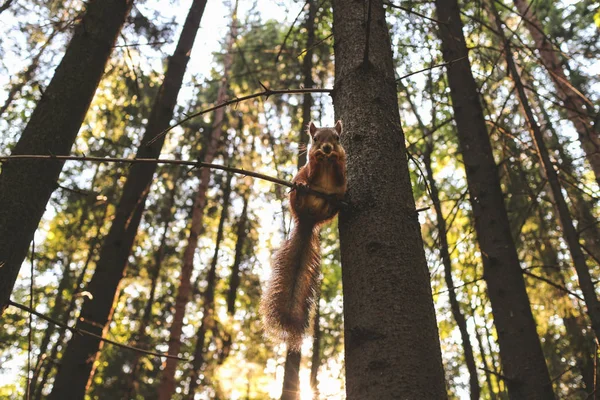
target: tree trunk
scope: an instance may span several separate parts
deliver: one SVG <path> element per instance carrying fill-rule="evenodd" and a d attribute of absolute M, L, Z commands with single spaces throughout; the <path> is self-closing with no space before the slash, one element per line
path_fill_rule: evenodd
<path fill-rule="evenodd" d="M 135 164 L 131 166 L 113 222 L 102 246 L 94 275 L 87 289 L 94 298 L 85 300 L 77 327 L 102 336 L 108 328 L 119 284 L 123 275 L 144 207 L 145 202 L 157 164 Z M 148 142 L 169 126 L 190 54 L 207 0 L 194 0 L 187 17 L 178 43 L 173 55 L 169 60 L 163 83 L 155 100 L 141 144 L 136 154 L 136 158 L 155 158 L 159 156 L 164 140 L 164 136 L 149 146 Z M 82 398 L 94 372 L 94 363 L 103 343 L 90 336 L 74 335 L 70 341 L 64 353 L 62 367 L 57 375 L 50 399 Z"/>
<path fill-rule="evenodd" d="M 71 320 L 71 316 L 75 310 L 76 306 L 78 290 L 83 289 L 83 284 L 87 270 L 96 253 L 96 250 L 101 240 L 101 234 L 100 229 L 104 224 L 108 210 L 108 200 L 104 205 L 102 213 L 95 221 L 95 226 L 99 227 L 96 236 L 91 240 L 86 260 L 74 286 L 72 288 L 72 294 L 68 305 L 65 312 L 63 322 L 68 325 Z M 50 356 L 45 359 L 44 364 L 41 365 L 38 374 L 41 378 L 33 397 L 36 400 L 40 400 L 46 383 L 56 364 L 58 364 L 58 357 L 59 349 L 64 347 L 64 339 L 67 330 L 63 327 L 59 327 L 57 339 L 50 352 Z"/>
<path fill-rule="evenodd" d="M 240 269 L 244 254 L 244 247 L 246 243 L 247 237 L 248 220 L 247 216 L 249 200 L 249 187 L 244 194 L 243 208 L 237 224 L 236 240 L 234 260 L 231 269 L 231 273 L 229 281 L 229 287 L 226 300 L 228 316 L 233 320 L 235 313 L 235 304 L 237 295 L 237 291 L 241 280 L 240 273 Z M 232 332 L 224 332 L 225 338 L 219 356 L 219 363 L 222 364 L 229 355 L 231 350 L 232 342 Z"/>
<path fill-rule="evenodd" d="M 69 153 L 100 80 L 116 39 L 133 4 L 133 0 L 90 0 L 84 16 L 79 24 L 53 77 L 39 102 L 11 155 L 37 154 L 65 155 Z M 50 196 L 57 186 L 57 180 L 62 168 L 63 162 L 51 160 L 14 160 L 4 163 L 0 179 L 0 243 L 0 316 L 5 309 L 21 266 Z"/>
<path fill-rule="evenodd" d="M 496 400 L 496 393 L 493 387 L 491 370 L 486 356 L 484 347 L 483 346 L 483 342 L 480 333 L 475 325 L 475 334 L 477 342 L 479 347 L 485 374 L 487 387 L 489 392 L 490 400 Z"/>
<path fill-rule="evenodd" d="M 511 398 L 554 399 L 551 382 L 534 321 L 515 245 L 512 236 L 500 185 L 497 167 L 495 163 L 476 84 L 472 74 L 458 5 L 456 0 L 436 0 L 436 6 L 444 61 L 448 63 L 447 71 L 459 143 L 465 166 L 468 186 L 478 240 L 483 260 L 484 273 L 497 331 L 504 373 Z"/>
<path fill-rule="evenodd" d="M 306 47 L 307 50 L 303 58 L 302 71 L 304 78 L 304 87 L 312 87 L 313 83 L 312 74 L 313 64 L 312 60 L 315 35 L 315 18 L 317 10 L 316 0 L 307 0 L 308 9 L 305 24 L 307 34 Z M 299 398 L 299 372 L 301 356 L 301 350 L 295 351 L 288 350 L 286 356 L 284 377 L 282 391 L 282 400 L 294 400 Z M 303 95 L 302 118 L 299 140 L 298 170 L 307 163 L 307 151 L 304 150 L 309 144 L 309 138 L 306 130 L 311 119 L 311 110 L 313 102 L 312 96 L 309 92 Z M 285 232 L 285 218 L 283 224 Z"/>
<path fill-rule="evenodd" d="M 335 89 L 333 97 L 336 114 L 345 124 L 341 139 L 348 155 L 348 207 L 340 211 L 339 225 L 343 283 L 346 375 L 347 399 L 401 398 L 447 399 L 441 354 L 430 283 L 408 170 L 404 136 L 400 122 L 391 44 L 382 1 L 372 0 L 350 5 L 341 0 L 333 0 L 335 52 Z"/>
<path fill-rule="evenodd" d="M 229 172 L 223 188 L 222 205 L 222 209 L 215 242 L 215 248 L 210 267 L 206 280 L 206 287 L 203 296 L 203 314 L 200 327 L 198 329 L 196 336 L 196 343 L 192 363 L 192 367 L 190 371 L 187 398 L 193 400 L 197 387 L 198 389 L 200 372 L 205 362 L 205 355 L 208 347 L 205 343 L 206 339 L 206 332 L 213 330 L 215 325 L 214 314 L 215 292 L 217 281 L 217 276 L 216 272 L 220 248 L 224 235 L 224 224 L 228 217 L 231 193 L 231 185 L 233 174 Z"/>
<path fill-rule="evenodd" d="M 315 311 L 313 329 L 314 329 L 313 336 L 313 341 L 311 361 L 310 380 L 310 384 L 312 391 L 313 399 L 317 400 L 319 398 L 318 385 L 318 374 L 321 361 L 321 339 L 320 316 L 320 296 L 316 299 Z"/>
<path fill-rule="evenodd" d="M 281 400 L 298 400 L 300 396 L 299 371 L 301 359 L 301 352 L 288 349 L 285 362 L 284 371 L 283 387 L 282 390 Z"/>
<path fill-rule="evenodd" d="M 521 14 L 539 52 L 541 61 L 548 71 L 556 90 L 556 95 L 562 101 L 567 116 L 572 122 L 577 132 L 581 146 L 594 173 L 597 181 L 600 186 L 600 134 L 598 126 L 593 126 L 593 117 L 586 110 L 584 98 L 573 86 L 566 75 L 558 54 L 559 50 L 555 49 L 544 33 L 542 25 L 535 15 L 530 3 L 526 0 L 512 0 Z"/>
<path fill-rule="evenodd" d="M 185 313 L 185 308 L 191 297 L 191 276 L 193 269 L 193 263 L 199 236 L 203 228 L 204 210 L 207 202 L 206 193 L 208 188 L 211 172 L 208 168 L 199 169 L 200 184 L 194 198 L 192 209 L 191 227 L 183 257 L 180 279 L 180 283 L 175 300 L 175 311 L 170 329 L 168 354 L 178 355 L 181 345 L 181 335 Z M 237 1 L 233 11 L 231 29 L 224 60 L 224 67 L 222 79 L 217 96 L 216 103 L 219 104 L 226 100 L 228 85 L 228 76 L 232 63 L 232 54 L 233 45 L 237 36 Z M 165 361 L 158 390 L 158 400 L 169 400 L 176 389 L 175 374 L 178 360 L 169 358 Z M 225 109 L 221 107 L 215 111 L 212 131 L 207 141 L 203 162 L 210 163 L 214 160 L 219 142 L 222 135 L 222 126 Z"/>
<path fill-rule="evenodd" d="M 495 22 L 497 32 L 504 44 L 508 72 L 515 84 L 520 104 L 526 119 L 542 166 L 541 171 L 547 180 L 550 187 L 550 193 L 563 232 L 563 236 L 568 246 L 575 269 L 577 273 L 580 288 L 583 294 L 587 308 L 587 312 L 597 339 L 600 340 L 600 302 L 595 292 L 594 284 L 587 266 L 585 256 L 579 242 L 579 237 L 574 227 L 562 190 L 557 173 L 550 159 L 546 145 L 540 127 L 535 119 L 521 79 L 513 58 L 510 43 L 504 34 L 501 20 L 494 2 L 490 0 L 487 4 L 490 11 L 491 20 Z"/>
<path fill-rule="evenodd" d="M 398 84 L 406 91 L 407 99 L 424 137 L 426 137 L 425 149 L 423 153 L 424 163 L 430 190 L 431 200 L 435 209 L 437 230 L 439 239 L 439 249 L 444 267 L 445 280 L 447 285 L 451 311 L 459 329 L 460 334 L 463 345 L 465 357 L 465 361 L 470 377 L 470 391 L 471 399 L 478 400 L 480 397 L 480 387 L 477 374 L 477 370 L 472 346 L 467 329 L 466 321 L 459 304 L 456 294 L 452 276 L 452 265 L 447 236 L 446 220 L 443 214 L 436 181 L 433 173 L 431 156 L 433 152 L 434 148 L 433 136 L 429 133 L 416 108 L 411 99 L 410 94 L 401 82 Z"/>
<path fill-rule="evenodd" d="M 161 213 L 164 219 L 163 230 L 159 246 L 154 255 L 154 264 L 150 274 L 151 282 L 149 295 L 144 308 L 137 332 L 134 337 L 134 343 L 136 347 L 144 349 L 148 348 L 148 337 L 145 332 L 150 323 L 152 316 L 152 308 L 154 304 L 156 295 L 156 291 L 165 254 L 167 238 L 172 220 L 172 213 L 178 186 L 177 180 L 175 181 L 171 190 L 170 195 Z M 142 356 L 140 352 L 134 352 L 130 361 L 131 371 L 125 389 L 125 397 L 128 399 L 134 399 L 139 386 L 139 377 L 143 371 L 143 366 L 139 361 Z"/>

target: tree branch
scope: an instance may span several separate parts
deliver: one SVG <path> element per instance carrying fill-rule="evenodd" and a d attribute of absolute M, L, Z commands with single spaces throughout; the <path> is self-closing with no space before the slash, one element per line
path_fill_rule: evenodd
<path fill-rule="evenodd" d="M 189 115 L 183 119 L 170 126 L 158 134 L 156 136 L 146 143 L 146 145 L 150 145 L 174 128 L 196 117 L 226 106 L 254 98 L 260 97 L 264 96 L 266 100 L 272 95 L 292 94 L 315 93 L 332 93 L 333 89 L 321 88 L 302 88 L 296 89 L 274 90 L 268 88 L 261 83 L 261 85 L 264 89 L 264 91 L 237 98 L 231 99 L 222 103 L 195 113 Z"/>
<path fill-rule="evenodd" d="M 47 316 L 27 306 L 15 302 L 9 299 L 8 303 L 9 305 L 27 312 L 47 321 L 48 322 L 68 330 L 75 334 L 90 336 L 102 341 L 116 346 L 121 348 L 159 357 L 163 357 L 175 359 L 183 361 L 191 361 L 188 359 L 167 354 L 154 352 L 131 346 L 116 342 L 82 329 L 71 327 L 64 323 Z"/>

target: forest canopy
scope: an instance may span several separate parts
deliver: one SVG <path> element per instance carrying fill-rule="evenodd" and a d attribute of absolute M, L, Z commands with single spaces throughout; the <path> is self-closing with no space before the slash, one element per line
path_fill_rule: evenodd
<path fill-rule="evenodd" d="M 600 4 L 593 0 L 434 0 L 426 1 L 260 0 L 0 0 L 0 335 L 0 398 L 51 399 L 460 399 L 592 399 L 598 391 L 600 322 Z M 301 218 L 290 211 L 290 194 L 317 198 L 340 215 L 322 226 L 316 239 L 320 259 L 306 308 L 310 311 L 299 349 L 271 339 L 259 304 L 272 276 L 273 256 L 293 236 Z M 318 169 L 310 124 L 330 128 L 345 151 L 346 195 L 335 197 L 316 184 L 298 185 L 296 173 Z"/>

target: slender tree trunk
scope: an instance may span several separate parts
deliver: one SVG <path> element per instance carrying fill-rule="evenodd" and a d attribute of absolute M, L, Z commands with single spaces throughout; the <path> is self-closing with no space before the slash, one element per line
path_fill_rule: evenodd
<path fill-rule="evenodd" d="M 193 263 L 199 236 L 203 228 L 204 209 L 207 201 L 206 194 L 211 174 L 209 169 L 200 169 L 200 184 L 193 200 L 191 226 L 188 241 L 183 256 L 180 282 L 175 301 L 175 311 L 170 330 L 168 354 L 178 354 L 181 347 L 181 335 L 185 313 L 185 308 L 191 297 L 191 276 L 193 269 Z M 224 69 L 221 84 L 217 96 L 216 104 L 222 103 L 226 99 L 228 86 L 228 76 L 232 63 L 232 53 L 233 45 L 237 35 L 237 1 L 232 16 L 232 24 L 224 61 Z M 169 358 L 165 361 L 158 390 L 158 400 L 169 400 L 176 389 L 175 375 L 177 360 Z M 213 125 L 211 134 L 207 141 L 206 151 L 204 153 L 204 162 L 210 163 L 214 160 L 222 133 L 222 125 L 224 117 L 225 108 L 220 108 L 215 111 Z"/>
<path fill-rule="evenodd" d="M 490 11 L 490 18 L 494 21 L 499 35 L 504 44 L 508 72 L 515 84 L 519 100 L 529 127 L 542 167 L 542 173 L 546 178 L 550 187 L 550 192 L 556 212 L 563 232 L 563 236 L 568 246 L 575 269 L 577 273 L 580 288 L 583 294 L 587 308 L 587 312 L 597 339 L 600 340 L 600 302 L 595 292 L 594 284 L 587 266 L 585 256 L 579 243 L 579 237 L 574 227 L 562 189 L 555 169 L 550 159 L 546 145 L 540 127 L 536 121 L 519 74 L 513 58 L 510 43 L 504 35 L 502 23 L 494 2 L 490 0 L 487 4 Z"/>
<path fill-rule="evenodd" d="M 64 312 L 64 306 L 65 300 L 64 293 L 68 288 L 72 287 L 72 278 L 70 266 L 71 262 L 70 257 L 66 260 L 60 281 L 58 286 L 54 304 L 50 317 L 55 320 L 58 320 Z M 39 346 L 39 355 L 36 363 L 33 369 L 34 373 L 31 379 L 29 393 L 34 395 L 36 392 L 37 381 L 38 381 L 42 366 L 51 338 L 55 331 L 56 327 L 54 324 L 48 324 L 44 332 L 44 335 Z"/>
<path fill-rule="evenodd" d="M 228 316 L 233 319 L 235 312 L 235 304 L 237 295 L 237 291 L 241 280 L 240 273 L 240 269 L 244 256 L 244 250 L 247 239 L 248 220 L 247 216 L 249 200 L 249 189 L 247 189 L 244 195 L 243 209 L 237 224 L 235 252 L 234 259 L 231 269 L 231 273 L 229 281 L 229 287 L 226 300 Z M 225 332 L 222 348 L 219 354 L 219 362 L 221 365 L 230 354 L 233 340 L 232 336 L 232 332 Z"/>
<path fill-rule="evenodd" d="M 172 220 L 172 209 L 174 204 L 178 186 L 177 181 L 175 181 L 171 190 L 169 197 L 162 210 L 161 214 L 164 219 L 163 230 L 159 246 L 154 255 L 154 264 L 149 275 L 151 280 L 149 295 L 144 308 L 137 332 L 134 337 L 134 342 L 137 347 L 145 349 L 148 347 L 148 338 L 146 331 L 150 323 L 152 316 L 152 308 L 155 302 L 156 295 L 156 291 L 165 254 L 167 242 L 167 238 Z M 139 377 L 143 371 L 143 365 L 139 362 L 142 356 L 140 352 L 134 352 L 129 363 L 131 367 L 131 372 L 125 388 L 126 399 L 134 399 L 139 386 Z"/>
<path fill-rule="evenodd" d="M 196 343 L 192 363 L 192 367 L 189 374 L 189 380 L 187 398 L 193 400 L 196 391 L 199 385 L 199 378 L 201 369 L 205 362 L 205 356 L 208 346 L 206 343 L 206 333 L 215 327 L 214 313 L 215 293 L 217 281 L 217 267 L 220 248 L 224 235 L 224 225 L 228 217 L 231 194 L 231 185 L 233 174 L 229 173 L 223 189 L 222 205 L 222 209 L 218 227 L 214 253 L 212 259 L 206 280 L 206 287 L 203 296 L 203 314 L 201 323 L 196 334 Z"/>
<path fill-rule="evenodd" d="M 362 1 L 351 6 L 344 0 L 333 0 L 335 52 L 335 89 L 333 97 L 336 114 L 345 124 L 341 140 L 348 154 L 348 207 L 341 210 L 339 222 L 344 298 L 344 314 L 347 399 L 443 399 L 447 398 L 440 347 L 430 283 L 408 170 L 404 136 L 400 122 L 391 44 L 382 0 Z"/>
<path fill-rule="evenodd" d="M 298 400 L 300 395 L 299 372 L 301 357 L 301 352 L 299 351 L 288 350 L 287 353 L 284 368 L 284 376 L 281 400 Z"/>
<path fill-rule="evenodd" d="M 423 155 L 425 167 L 433 204 L 436 215 L 436 222 L 439 241 L 439 249 L 444 267 L 445 280 L 447 285 L 451 311 L 459 329 L 464 350 L 465 357 L 465 361 L 470 377 L 470 391 L 471 399 L 478 400 L 480 396 L 481 389 L 479 384 L 473 350 L 467 329 L 466 321 L 459 304 L 456 294 L 452 276 L 452 266 L 448 243 L 446 221 L 442 211 L 438 188 L 433 173 L 431 156 L 434 149 L 433 137 L 428 131 L 406 89 L 400 81 L 400 86 L 406 91 L 407 99 L 420 128 L 426 139 L 425 149 Z"/>
<path fill-rule="evenodd" d="M 133 0 L 90 0 L 82 20 L 78 26 L 54 75 L 38 104 L 11 155 L 36 154 L 65 155 L 69 153 L 100 80 L 116 39 L 131 8 Z M 63 161 L 14 160 L 3 165 L 0 181 L 0 264 L 0 316 L 5 309 L 21 266 L 50 196 L 57 186 L 57 179 L 62 169 Z"/>
<path fill-rule="evenodd" d="M 291 350 L 287 350 L 284 372 L 284 377 L 282 385 L 282 400 L 296 400 L 300 396 L 299 377 L 299 373 L 301 357 L 301 350 Z M 308 12 L 306 17 L 305 26 L 307 33 L 306 48 L 307 50 L 303 58 L 302 71 L 304 78 L 304 87 L 312 87 L 314 83 L 312 78 L 313 60 L 312 62 L 315 36 L 315 18 L 317 10 L 316 0 L 307 0 Z M 312 94 L 306 93 L 303 98 L 302 117 L 302 124 L 300 129 L 298 163 L 298 170 L 306 164 L 308 151 L 304 151 L 305 147 L 309 145 L 309 138 L 306 130 L 308 125 L 311 120 L 311 110 L 313 103 Z"/>
<path fill-rule="evenodd" d="M 144 207 L 145 202 L 157 164 L 135 164 L 131 166 L 113 222 L 101 249 L 95 272 L 87 290 L 94 296 L 85 300 L 77 327 L 102 336 L 108 328 L 113 310 L 113 305 L 121 279 L 123 275 Z M 194 0 L 187 17 L 178 43 L 173 55 L 169 60 L 163 83 L 155 100 L 141 144 L 136 154 L 137 158 L 155 158 L 159 156 L 164 140 L 164 136 L 150 145 L 148 142 L 169 126 L 190 54 L 207 0 Z M 62 368 L 57 375 L 50 399 L 82 398 L 94 372 L 94 363 L 103 343 L 90 336 L 74 335 L 70 341 L 63 356 Z"/>
<path fill-rule="evenodd" d="M 444 61 L 448 63 L 447 72 L 457 129 L 459 144 L 465 166 L 468 186 L 478 240 L 483 260 L 484 272 L 498 336 L 503 368 L 511 398 L 544 399 L 554 399 L 552 386 L 534 321 L 515 245 L 512 236 L 500 185 L 497 167 L 495 163 L 476 84 L 472 74 L 457 0 L 436 0 L 436 6 Z"/>
<path fill-rule="evenodd" d="M 72 320 L 71 316 L 75 310 L 76 306 L 78 291 L 83 289 L 83 283 L 88 269 L 96 253 L 96 250 L 101 240 L 101 236 L 100 227 L 103 226 L 107 216 L 109 202 L 105 202 L 101 215 L 96 219 L 95 224 L 98 228 L 96 236 L 91 240 L 86 259 L 82 269 L 78 276 L 75 284 L 72 288 L 72 294 L 65 312 L 65 316 L 63 322 L 67 325 Z M 58 361 L 59 350 L 64 347 L 64 340 L 67 330 L 63 327 L 59 327 L 57 339 L 50 352 L 50 356 L 46 358 L 41 366 L 38 374 L 41 378 L 33 397 L 36 400 L 40 400 L 45 386 L 51 373 Z"/>
<path fill-rule="evenodd" d="M 485 374 L 486 378 L 486 382 L 490 397 L 490 400 L 496 400 L 496 393 L 493 387 L 491 370 L 487 359 L 481 335 L 475 325 L 475 334 L 477 342 L 479 347 Z"/>
<path fill-rule="evenodd" d="M 596 177 L 596 181 L 600 184 L 600 130 L 598 126 L 593 126 L 593 117 L 587 112 L 583 95 L 575 89 L 566 75 L 558 54 L 559 49 L 555 49 L 544 33 L 543 28 L 528 0 L 512 0 L 518 10 L 524 18 L 524 22 L 530 33 L 539 52 L 542 63 L 548 71 L 556 90 L 557 95 L 564 105 L 567 117 L 572 121 L 578 134 L 580 143 Z"/>
<path fill-rule="evenodd" d="M 320 295 L 317 299 L 315 307 L 314 323 L 313 324 L 314 327 L 313 338 L 312 354 L 311 361 L 310 380 L 310 384 L 312 391 L 313 395 L 313 399 L 317 400 L 319 398 L 318 385 L 318 375 L 319 369 L 321 362 L 321 338 L 320 315 Z"/>

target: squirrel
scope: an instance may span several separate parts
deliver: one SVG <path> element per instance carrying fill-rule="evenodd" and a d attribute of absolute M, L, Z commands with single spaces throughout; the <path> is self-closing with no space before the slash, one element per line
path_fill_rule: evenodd
<path fill-rule="evenodd" d="M 339 209 L 339 205 L 346 192 L 346 153 L 340 143 L 340 136 L 342 132 L 342 122 L 338 121 L 333 128 L 326 127 L 318 128 L 311 122 L 308 128 L 310 144 L 308 163 L 302 167 L 292 181 L 297 186 L 289 193 L 289 200 L 294 226 L 289 238 L 272 257 L 272 276 L 261 299 L 260 311 L 267 336 L 274 340 L 287 343 L 289 349 L 298 350 L 301 346 L 303 335 L 310 325 L 310 317 L 316 302 L 320 288 L 320 249 L 319 234 L 321 225 L 334 218 Z M 320 196 L 307 192 L 306 187 L 330 196 Z"/>

